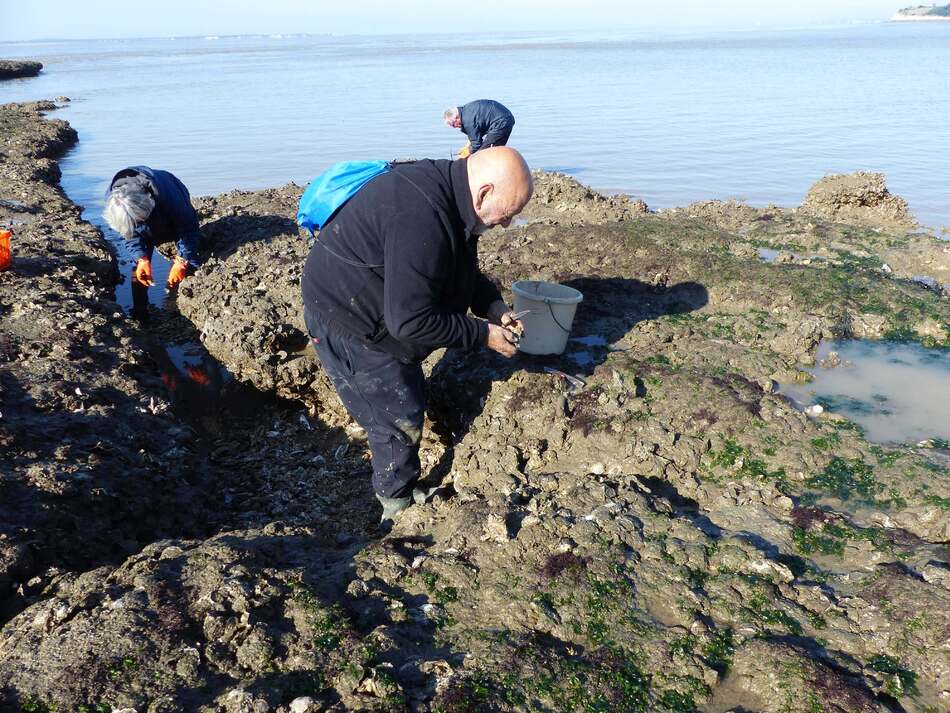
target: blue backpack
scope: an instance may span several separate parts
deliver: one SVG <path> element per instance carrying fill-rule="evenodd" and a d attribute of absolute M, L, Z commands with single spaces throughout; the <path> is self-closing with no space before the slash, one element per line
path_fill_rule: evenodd
<path fill-rule="evenodd" d="M 312 234 L 323 227 L 335 213 L 367 183 L 377 176 L 387 172 L 392 168 L 388 161 L 350 161 L 336 163 L 312 181 L 301 197 L 296 219 L 298 224 Z"/>

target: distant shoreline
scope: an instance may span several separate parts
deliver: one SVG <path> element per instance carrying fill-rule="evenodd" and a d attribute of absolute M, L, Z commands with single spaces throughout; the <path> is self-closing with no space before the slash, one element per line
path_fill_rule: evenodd
<path fill-rule="evenodd" d="M 899 13 L 890 18 L 889 22 L 950 22 L 950 16 L 918 15 L 903 15 Z"/>
<path fill-rule="evenodd" d="M 921 5 L 902 8 L 891 18 L 890 22 L 943 22 L 950 21 L 950 5 L 938 6 L 934 4 L 932 5 Z"/>

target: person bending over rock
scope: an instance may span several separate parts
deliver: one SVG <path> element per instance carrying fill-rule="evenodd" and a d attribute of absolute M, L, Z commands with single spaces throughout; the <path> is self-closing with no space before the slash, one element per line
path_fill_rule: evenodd
<path fill-rule="evenodd" d="M 507 226 L 529 201 L 533 191 L 531 173 L 520 153 L 499 146 L 460 160 L 426 160 L 397 164 L 362 187 L 323 227 L 307 259 L 301 279 L 305 322 L 318 357 L 350 415 L 366 430 L 372 454 L 374 492 L 383 507 L 383 524 L 412 503 L 425 501 L 426 494 L 416 487 L 420 474 L 419 450 L 425 407 L 423 360 L 440 346 L 473 350 L 486 347 L 510 358 L 516 353 L 517 335 L 511 330 L 521 328 L 495 285 L 478 270 L 477 238 L 493 226 Z"/>
<path fill-rule="evenodd" d="M 446 110 L 443 115 L 445 123 L 451 127 L 459 129 L 469 137 L 469 143 L 459 154 L 459 158 L 463 158 L 484 148 L 506 145 L 515 123 L 512 113 L 498 101 L 483 99 L 470 102 L 460 107 L 452 107 Z"/>
<path fill-rule="evenodd" d="M 107 192 L 103 216 L 110 227 L 125 238 L 130 251 L 138 258 L 132 274 L 132 280 L 146 286 L 153 285 L 151 259 L 154 246 L 175 240 L 178 252 L 168 276 L 167 287 L 173 289 L 200 264 L 199 250 L 202 241 L 197 214 L 191 203 L 189 192 L 182 182 L 172 173 L 143 166 L 134 166 L 119 171 L 112 180 Z"/>

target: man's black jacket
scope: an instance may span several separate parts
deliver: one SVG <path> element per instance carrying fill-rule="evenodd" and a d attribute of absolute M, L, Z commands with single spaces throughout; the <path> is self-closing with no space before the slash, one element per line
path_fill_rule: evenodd
<path fill-rule="evenodd" d="M 473 209 L 465 160 L 426 160 L 393 166 L 392 170 L 369 181 L 323 226 L 303 268 L 302 288 L 305 313 L 316 314 L 338 330 L 365 340 L 403 360 L 420 361 L 438 347 L 476 348 L 487 341 L 487 323 L 466 315 L 469 309 L 484 318 L 491 303 L 502 298 L 497 288 L 478 269 L 476 227 L 480 224 Z"/>
<path fill-rule="evenodd" d="M 470 149 L 473 154 L 484 146 L 492 146 L 503 137 L 507 138 L 515 123 L 513 115 L 504 105 L 494 100 L 484 99 L 470 102 L 458 108 L 460 113 L 461 129 L 469 138 L 471 145 Z"/>

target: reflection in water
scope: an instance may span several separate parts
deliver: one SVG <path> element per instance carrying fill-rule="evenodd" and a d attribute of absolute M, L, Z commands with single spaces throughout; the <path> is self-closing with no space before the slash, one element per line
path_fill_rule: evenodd
<path fill-rule="evenodd" d="M 569 350 L 567 356 L 575 362 L 579 367 L 588 367 L 594 364 L 597 360 L 598 356 L 602 356 L 605 348 L 609 346 L 608 341 L 603 336 L 597 335 L 590 335 L 581 337 L 571 337 L 568 342 L 579 344 L 587 348 L 586 349 L 573 347 L 569 344 Z"/>
<path fill-rule="evenodd" d="M 147 322 L 148 318 L 149 296 L 149 287 L 141 283 L 134 279 L 129 279 L 131 294 L 131 308 L 130 313 L 133 318 L 140 322 Z"/>
<path fill-rule="evenodd" d="M 627 351 L 626 347 L 622 347 L 610 343 L 603 335 L 588 335 L 579 337 L 570 337 L 568 347 L 566 351 L 566 356 L 574 361 L 579 367 L 588 367 L 602 361 L 608 352 L 621 351 Z"/>
<path fill-rule="evenodd" d="M 820 345 L 817 356 L 818 362 L 837 362 L 828 355 L 837 351 L 841 364 L 831 368 L 817 367 L 811 371 L 815 380 L 805 385 L 784 385 L 781 391 L 803 408 L 817 402 L 827 410 L 845 416 L 863 427 L 869 440 L 884 443 L 915 442 L 931 438 L 950 439 L 950 351 L 929 349 L 916 344 L 854 340 L 845 342 L 825 342 Z"/>
<path fill-rule="evenodd" d="M 154 351 L 152 355 L 158 365 L 161 378 L 168 390 L 175 410 L 190 422 L 192 426 L 206 433 L 215 434 L 225 433 L 234 418 L 258 414 L 262 406 L 270 401 L 265 395 L 239 382 L 198 343 L 189 343 L 170 345 Z"/>
<path fill-rule="evenodd" d="M 167 345 L 166 351 L 173 365 L 179 370 L 183 372 L 190 368 L 201 367 L 205 365 L 211 358 L 206 351 L 200 344 L 188 342 L 183 344 Z"/>
<path fill-rule="evenodd" d="M 587 335 L 589 336 L 577 337 L 571 337 L 570 342 L 576 342 L 589 347 L 607 347 L 609 344 L 606 338 L 600 335 Z"/>
<path fill-rule="evenodd" d="M 772 263 L 776 262 L 780 254 L 785 253 L 789 255 L 791 260 L 822 260 L 822 256 L 813 254 L 809 255 L 800 254 L 784 250 L 780 250 L 762 247 L 758 247 L 757 251 L 759 258 L 768 263 Z"/>
<path fill-rule="evenodd" d="M 568 355 L 575 363 L 582 367 L 590 366 L 596 362 L 596 358 L 593 352 L 589 350 L 574 351 Z"/>

